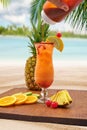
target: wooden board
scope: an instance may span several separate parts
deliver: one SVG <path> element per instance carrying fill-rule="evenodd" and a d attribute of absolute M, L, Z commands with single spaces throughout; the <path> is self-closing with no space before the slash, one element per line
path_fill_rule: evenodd
<path fill-rule="evenodd" d="M 14 106 L 6 107 L 0 107 L 0 118 L 7 119 L 21 120 L 26 121 L 39 122 L 56 123 L 64 124 L 73 125 L 87 126 L 87 91 L 71 90 L 68 91 L 73 99 L 73 103 L 69 106 L 66 108 L 61 108 L 53 109 L 49 107 L 48 108 L 45 104 L 35 103 L 37 104 L 27 105 Z M 29 90 L 26 88 L 14 88 L 16 89 L 12 89 L 0 95 L 0 97 L 7 96 L 5 95 L 10 95 L 19 92 L 26 92 Z M 55 93 L 56 91 L 57 90 L 49 89 L 49 96 Z M 35 93 L 34 91 L 33 93 Z"/>

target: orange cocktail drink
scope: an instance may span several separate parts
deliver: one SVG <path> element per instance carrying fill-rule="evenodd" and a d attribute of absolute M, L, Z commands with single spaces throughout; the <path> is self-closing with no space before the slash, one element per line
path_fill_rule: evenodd
<path fill-rule="evenodd" d="M 53 43 L 43 42 L 40 43 L 36 43 L 37 60 L 36 62 L 35 73 L 35 80 L 38 85 L 42 88 L 44 88 L 44 91 L 45 95 L 43 94 L 45 97 L 46 95 L 46 90 L 45 92 L 46 88 L 50 87 L 53 82 L 54 78 L 54 72 L 53 63 L 52 56 L 54 45 Z"/>

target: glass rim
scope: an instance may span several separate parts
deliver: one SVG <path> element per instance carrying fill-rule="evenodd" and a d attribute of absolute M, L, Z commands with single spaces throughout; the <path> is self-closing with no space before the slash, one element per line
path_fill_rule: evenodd
<path fill-rule="evenodd" d="M 52 42 L 37 42 L 34 44 L 49 44 L 54 45 L 54 43 Z"/>

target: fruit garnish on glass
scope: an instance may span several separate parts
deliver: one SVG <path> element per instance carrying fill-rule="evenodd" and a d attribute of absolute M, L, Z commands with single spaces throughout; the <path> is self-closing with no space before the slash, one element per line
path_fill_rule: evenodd
<path fill-rule="evenodd" d="M 52 36 L 48 36 L 46 40 L 47 42 L 51 42 L 54 43 L 54 47 L 61 52 L 62 52 L 64 48 L 64 44 L 61 38 L 62 36 L 62 34 L 60 33 L 55 34 L 57 35 Z"/>

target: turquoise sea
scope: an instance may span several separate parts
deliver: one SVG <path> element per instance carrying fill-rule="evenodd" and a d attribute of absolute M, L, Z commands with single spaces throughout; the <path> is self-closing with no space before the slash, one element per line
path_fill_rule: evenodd
<path fill-rule="evenodd" d="M 21 37 L 5 36 L 1 36 L 0 39 L 0 60 L 8 60 L 21 61 L 25 61 L 31 54 L 30 55 L 30 50 L 28 49 L 28 45 L 29 39 L 25 37 Z M 53 58 L 55 61 L 60 60 L 86 60 L 87 62 L 87 39 L 73 38 L 63 38 L 64 46 L 64 51 L 62 53 L 58 51 L 55 48 L 53 54 Z"/>

